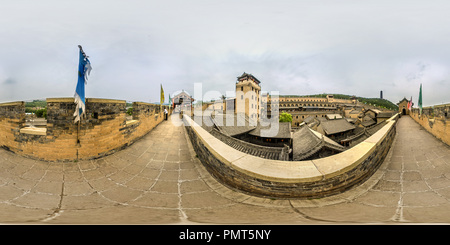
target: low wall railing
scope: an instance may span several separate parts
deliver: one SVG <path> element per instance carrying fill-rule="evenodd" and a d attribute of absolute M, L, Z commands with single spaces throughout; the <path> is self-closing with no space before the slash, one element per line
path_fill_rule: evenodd
<path fill-rule="evenodd" d="M 184 115 L 185 127 L 197 155 L 207 170 L 218 180 L 229 187 L 251 194 L 259 196 L 268 196 L 280 198 L 315 198 L 333 195 L 344 191 L 365 181 L 377 170 L 384 160 L 394 139 L 396 131 L 397 114 L 386 121 L 385 125 L 375 133 L 357 145 L 343 152 L 325 158 L 303 161 L 283 161 L 259 158 L 239 151 L 233 148 L 216 138 L 194 122 L 189 116 Z"/>

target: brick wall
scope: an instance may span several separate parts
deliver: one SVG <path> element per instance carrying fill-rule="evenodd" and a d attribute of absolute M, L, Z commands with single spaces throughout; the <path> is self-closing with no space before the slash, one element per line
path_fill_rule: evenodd
<path fill-rule="evenodd" d="M 440 105 L 429 107 L 423 108 L 422 115 L 419 115 L 419 109 L 417 108 L 412 109 L 410 113 L 411 118 L 415 120 L 418 123 L 426 130 L 442 141 L 448 145 L 450 145 L 450 104 L 443 104 L 445 105 Z"/>
<path fill-rule="evenodd" d="M 22 101 L 16 102 L 4 103 L 0 104 L 0 145 L 4 148 L 12 151 L 16 151 L 20 150 L 19 143 L 15 140 L 20 134 L 20 128 L 25 125 L 25 103 Z"/>
<path fill-rule="evenodd" d="M 86 117 L 79 125 L 74 123 L 74 116 L 75 106 L 73 98 L 49 98 L 47 102 L 47 123 L 46 132 L 42 135 L 30 133 L 21 133 L 20 129 L 25 126 L 25 107 L 24 102 L 17 102 L 0 104 L 0 146 L 21 155 L 43 160 L 56 161 L 66 161 L 97 158 L 110 154 L 127 146 L 143 136 L 163 121 L 163 115 L 159 105 L 137 102 L 133 103 L 133 121 L 127 123 L 126 116 L 126 101 L 120 100 L 86 98 Z"/>

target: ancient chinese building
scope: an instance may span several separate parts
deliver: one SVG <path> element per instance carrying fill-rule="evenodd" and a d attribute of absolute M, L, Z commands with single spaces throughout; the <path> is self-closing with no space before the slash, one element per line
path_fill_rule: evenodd
<path fill-rule="evenodd" d="M 236 88 L 236 113 L 243 113 L 251 120 L 258 121 L 260 117 L 261 103 L 260 97 L 261 93 L 260 81 L 255 77 L 251 74 L 248 74 L 244 72 L 241 76 L 237 77 Z"/>
<path fill-rule="evenodd" d="M 404 98 L 399 102 L 397 104 L 399 108 L 399 113 L 403 115 L 409 115 L 410 113 L 409 108 L 408 110 L 408 106 L 409 100 L 408 100 L 405 98 Z"/>

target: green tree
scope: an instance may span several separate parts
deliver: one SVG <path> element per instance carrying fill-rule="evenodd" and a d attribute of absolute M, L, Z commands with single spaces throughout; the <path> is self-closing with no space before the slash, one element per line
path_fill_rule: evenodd
<path fill-rule="evenodd" d="M 30 109 L 32 108 L 26 107 L 25 108 L 25 112 L 28 113 L 35 113 L 35 110 Z"/>
<path fill-rule="evenodd" d="M 42 117 L 47 118 L 47 109 L 39 109 L 38 111 L 37 109 L 35 113 L 37 117 Z"/>
<path fill-rule="evenodd" d="M 279 120 L 279 122 L 292 122 L 292 115 L 288 113 L 284 112 L 283 111 L 280 115 Z"/>
<path fill-rule="evenodd" d="M 133 111 L 133 108 L 131 107 L 127 109 L 126 113 L 131 116 Z"/>

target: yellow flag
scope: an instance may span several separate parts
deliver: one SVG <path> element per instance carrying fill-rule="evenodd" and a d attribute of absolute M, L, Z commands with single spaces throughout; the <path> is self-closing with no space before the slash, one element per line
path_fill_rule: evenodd
<path fill-rule="evenodd" d="M 164 91 L 161 83 L 161 90 L 160 94 L 161 92 L 160 99 L 160 105 L 162 105 L 163 104 L 165 99 L 164 96 Z"/>

